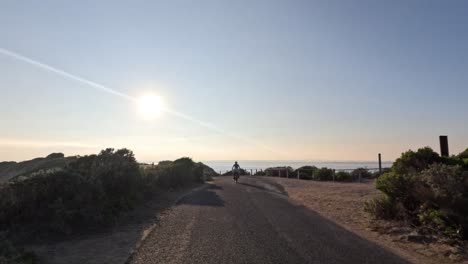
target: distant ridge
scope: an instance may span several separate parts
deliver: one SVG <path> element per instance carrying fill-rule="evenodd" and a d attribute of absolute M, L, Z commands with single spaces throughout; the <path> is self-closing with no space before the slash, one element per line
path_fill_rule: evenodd
<path fill-rule="evenodd" d="M 52 153 L 46 157 L 42 157 L 29 160 L 21 162 L 0 162 L 0 183 L 5 182 L 13 178 L 22 176 L 26 176 L 31 173 L 41 170 L 57 169 L 65 167 L 69 162 L 75 159 L 75 157 L 65 157 L 63 153 Z"/>

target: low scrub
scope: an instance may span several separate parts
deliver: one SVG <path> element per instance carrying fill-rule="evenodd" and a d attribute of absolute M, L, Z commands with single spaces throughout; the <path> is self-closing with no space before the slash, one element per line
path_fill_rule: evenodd
<path fill-rule="evenodd" d="M 425 231 L 442 234 L 453 237 L 468 239 L 468 171 L 460 165 L 462 161 L 457 157 L 441 159 L 435 152 L 431 154 L 428 148 L 423 148 L 416 152 L 410 151 L 405 153 L 397 161 L 391 171 L 384 174 L 377 179 L 376 186 L 384 195 L 365 204 L 365 210 L 377 218 L 386 219 L 396 219 L 408 221 L 412 224 L 418 226 Z"/>
<path fill-rule="evenodd" d="M 268 168 L 262 172 L 258 172 L 254 175 L 258 176 L 285 177 L 287 175 L 291 178 L 297 178 L 299 175 L 299 179 L 307 180 L 328 181 L 350 182 L 359 180 L 360 179 L 369 178 L 369 179 L 377 177 L 379 175 L 376 173 L 371 173 L 368 169 L 364 168 L 358 168 L 350 172 L 344 171 L 335 171 L 334 169 L 326 168 L 327 167 L 318 168 L 314 166 L 304 166 L 294 170 L 290 167 L 278 167 Z M 286 175 L 286 170 L 288 173 Z"/>
<path fill-rule="evenodd" d="M 203 182 L 206 177 L 204 174 L 204 164 L 200 163 L 195 163 L 191 158 L 183 158 L 173 161 L 166 161 L 155 166 L 147 166 L 142 171 L 145 186 L 150 186 L 152 191 L 160 188 L 167 189 L 184 187 L 195 182 Z"/>
<path fill-rule="evenodd" d="M 137 162 L 132 151 L 125 149 L 107 149 L 102 151 L 97 155 L 78 157 L 64 168 L 56 171 L 41 171 L 36 173 L 31 177 L 7 183 L 0 186 L 0 231 L 7 231 L 11 234 L 20 231 L 29 235 L 54 233 L 59 235 L 68 234 L 84 229 L 112 225 L 123 211 L 129 210 L 146 197 L 162 189 L 178 188 L 198 182 L 203 182 L 206 178 L 203 173 L 205 167 L 201 164 L 193 162 L 190 158 L 182 158 L 164 165 L 152 166 L 141 166 Z"/>

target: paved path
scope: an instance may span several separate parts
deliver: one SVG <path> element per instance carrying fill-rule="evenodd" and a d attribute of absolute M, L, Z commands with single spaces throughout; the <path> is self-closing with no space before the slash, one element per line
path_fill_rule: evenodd
<path fill-rule="evenodd" d="M 181 200 L 178 205 L 165 215 L 158 226 L 147 238 L 132 259 L 131 263 L 270 263 L 379 263 L 409 263 L 380 247 L 351 233 L 304 207 L 292 204 L 280 189 L 264 179 L 251 177 L 241 177 L 239 184 L 235 184 L 228 176 L 216 179 L 208 188 L 194 193 Z"/>

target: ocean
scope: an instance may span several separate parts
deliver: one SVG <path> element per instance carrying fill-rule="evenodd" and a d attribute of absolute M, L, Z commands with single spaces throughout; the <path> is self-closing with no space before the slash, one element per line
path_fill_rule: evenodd
<path fill-rule="evenodd" d="M 350 170 L 358 168 L 367 168 L 373 170 L 378 169 L 378 161 L 306 161 L 284 160 L 271 161 L 263 160 L 238 160 L 239 165 L 244 169 L 251 170 L 249 169 L 256 170 L 265 169 L 271 167 L 285 166 L 289 166 L 295 169 L 304 166 L 308 165 L 312 165 L 318 167 L 318 168 L 325 167 L 338 170 Z M 235 161 L 210 160 L 201 161 L 218 172 L 223 172 L 230 171 Z M 393 162 L 385 161 L 382 162 L 382 167 L 385 168 L 391 167 Z"/>

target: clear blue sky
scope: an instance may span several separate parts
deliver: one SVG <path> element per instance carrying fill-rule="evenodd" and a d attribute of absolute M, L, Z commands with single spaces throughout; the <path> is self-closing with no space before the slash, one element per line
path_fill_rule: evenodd
<path fill-rule="evenodd" d="M 190 156 L 198 160 L 217 159 L 295 159 L 372 160 L 380 151 L 387 160 L 395 159 L 402 151 L 428 145 L 438 150 L 438 135 L 447 133 L 452 154 L 468 146 L 468 1 L 280 1 L 1 1 L 0 6 L 0 48 L 10 51 L 134 97 L 150 91 L 161 96 L 168 107 L 202 121 L 214 124 L 218 129 L 213 130 L 167 113 L 151 122 L 140 119 L 134 103 L 0 52 L 0 160 L 22 160 L 60 150 L 68 155 L 92 153 L 106 146 L 132 148 L 140 160 L 172 159 L 181 156 Z M 218 130 L 228 131 L 233 137 Z"/>

